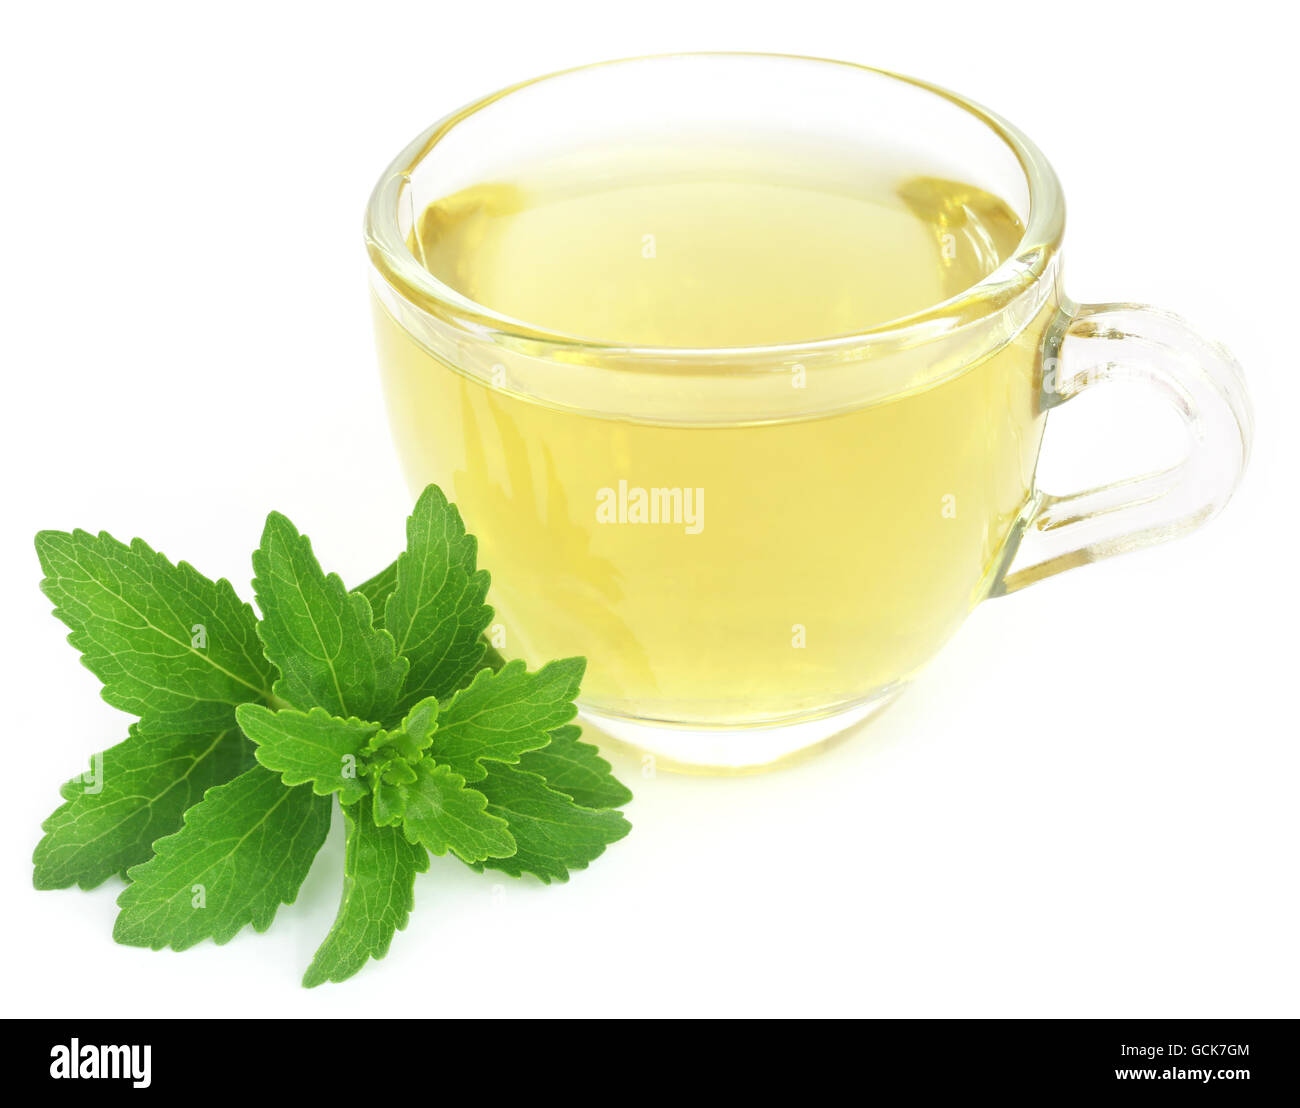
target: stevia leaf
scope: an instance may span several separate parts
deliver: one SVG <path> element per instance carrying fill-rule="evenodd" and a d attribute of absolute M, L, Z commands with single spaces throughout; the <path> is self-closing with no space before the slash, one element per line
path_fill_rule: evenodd
<path fill-rule="evenodd" d="M 583 869 L 603 852 L 608 845 L 626 836 L 631 826 L 618 811 L 588 809 L 574 804 L 568 796 L 549 788 L 542 777 L 506 764 L 490 763 L 485 778 L 474 786 L 488 797 L 488 811 L 506 820 L 516 843 L 516 852 L 509 857 L 488 859 L 475 865 L 476 870 L 487 866 L 517 877 L 528 872 L 548 884 L 551 880 L 566 881 L 571 871 Z"/>
<path fill-rule="evenodd" d="M 402 785 L 411 785 L 418 779 L 414 764 L 403 759 L 399 756 L 391 759 L 381 768 L 380 778 L 385 784 Z"/>
<path fill-rule="evenodd" d="M 141 735 L 134 725 L 127 739 L 92 760 L 94 781 L 78 776 L 60 788 L 65 801 L 42 825 L 45 835 L 34 852 L 34 885 L 39 889 L 63 888 L 75 884 L 86 890 L 152 857 L 154 841 L 180 829 L 184 811 L 199 801 L 207 789 L 230 780 L 252 765 L 252 748 L 235 726 L 212 735 Z"/>
<path fill-rule="evenodd" d="M 632 800 L 632 793 L 614 777 L 610 764 L 601 757 L 597 747 L 580 741 L 581 729 L 575 725 L 566 725 L 552 731 L 550 741 L 545 747 L 523 754 L 518 763 L 519 769 L 542 776 L 550 788 L 570 796 L 579 806 L 593 809 L 619 808 Z"/>
<path fill-rule="evenodd" d="M 328 981 L 341 982 L 361 969 L 369 958 L 380 959 L 387 953 L 395 932 L 405 928 L 413 905 L 415 876 L 429 868 L 428 854 L 422 846 L 408 842 L 398 828 L 377 826 L 373 819 L 368 798 L 343 810 L 346 832 L 343 894 L 336 919 L 303 978 L 303 985 L 310 988 Z"/>
<path fill-rule="evenodd" d="M 470 783 L 483 779 L 488 762 L 517 762 L 522 754 L 545 746 L 550 740 L 549 732 L 571 719 L 577 710 L 572 702 L 577 693 L 586 664 L 582 657 L 551 662 L 535 673 L 527 673 L 523 661 L 509 661 L 498 673 L 484 668 L 469 685 L 440 707 L 431 751 L 438 761 L 448 765 Z"/>
<path fill-rule="evenodd" d="M 383 627 L 383 617 L 388 599 L 396 588 L 397 578 L 397 562 L 395 560 L 382 570 L 350 591 L 364 596 L 372 609 L 374 625 L 377 629 Z"/>
<path fill-rule="evenodd" d="M 381 780 L 372 784 L 372 818 L 377 826 L 389 826 L 400 823 L 405 813 L 406 803 L 406 791 L 402 786 Z"/>
<path fill-rule="evenodd" d="M 431 744 L 437 726 L 438 700 L 429 696 L 413 706 L 395 729 L 391 731 L 378 731 L 370 740 L 366 747 L 369 752 L 389 751 L 414 762 Z"/>
<path fill-rule="evenodd" d="M 368 742 L 379 730 L 379 726 L 353 717 L 341 719 L 318 707 L 304 713 L 294 709 L 274 711 L 260 705 L 247 704 L 237 709 L 237 719 L 245 735 L 256 744 L 255 757 L 259 763 L 280 775 L 286 787 L 310 782 L 315 793 L 322 796 L 337 792 L 343 805 L 350 804 L 369 792 L 359 775 L 360 760 Z"/>
<path fill-rule="evenodd" d="M 396 654 L 393 639 L 386 631 L 375 629 L 369 602 L 359 593 L 348 594 L 337 574 L 325 575 L 314 555 L 309 541 L 284 515 L 272 512 L 268 517 L 260 548 L 253 554 L 255 593 L 264 617 L 257 628 L 268 656 L 281 672 L 273 692 L 293 707 L 305 711 L 318 706 L 334 716 L 382 720 L 395 706 L 409 664 Z"/>
<path fill-rule="evenodd" d="M 506 856 L 514 852 L 515 844 L 505 820 L 486 811 L 488 800 L 482 793 L 466 787 L 464 778 L 445 765 L 436 764 L 432 759 L 425 758 L 415 764 L 416 781 L 403 787 L 404 803 L 402 826 L 407 839 L 420 844 L 436 855 L 442 856 L 450 850 L 463 861 L 474 862 L 488 858 Z"/>
<path fill-rule="evenodd" d="M 421 494 L 407 523 L 407 548 L 396 561 L 396 584 L 385 604 L 383 626 L 394 636 L 398 652 L 411 662 L 398 713 L 428 696 L 448 697 L 481 667 L 485 646 L 480 634 L 492 619 L 492 609 L 484 604 L 490 575 L 475 568 L 477 543 L 473 536 L 467 534 L 459 513 L 433 484 Z"/>
<path fill-rule="evenodd" d="M 268 929 L 280 904 L 292 904 L 329 829 L 331 800 L 314 795 L 310 787 L 286 788 L 277 774 L 256 765 L 228 783 L 208 790 L 203 800 L 185 813 L 182 829 L 156 842 L 154 858 L 127 871 L 131 883 L 119 896 L 114 938 L 127 945 L 183 950 L 207 938 L 223 944 L 249 923 L 259 932 Z"/>
<path fill-rule="evenodd" d="M 45 576 L 41 588 L 55 605 L 55 615 L 70 628 L 69 642 L 82 653 L 84 663 L 103 683 L 102 697 L 111 705 L 139 717 L 138 732 L 143 735 L 210 735 L 234 727 L 234 708 L 245 701 L 270 699 L 274 670 L 263 654 L 252 609 L 240 600 L 227 580 L 212 581 L 184 562 L 174 565 L 138 538 L 127 547 L 106 533 L 95 536 L 80 530 L 72 532 L 43 531 L 36 536 L 36 547 Z"/>

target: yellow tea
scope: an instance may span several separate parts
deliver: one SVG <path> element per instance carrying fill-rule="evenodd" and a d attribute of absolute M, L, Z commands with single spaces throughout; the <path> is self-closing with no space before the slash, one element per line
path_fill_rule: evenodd
<path fill-rule="evenodd" d="M 985 593 L 1031 485 L 1043 425 L 1037 402 L 1038 347 L 1049 309 L 991 352 L 978 348 L 938 381 L 822 414 L 755 414 L 739 378 L 729 394 L 723 352 L 712 360 L 700 350 L 766 347 L 853 334 L 960 296 L 1013 254 L 1024 228 L 1009 206 L 987 192 L 943 177 L 734 142 L 714 146 L 569 156 L 454 191 L 415 214 L 408 243 L 423 267 L 466 299 L 531 326 L 590 340 L 584 356 L 599 410 L 551 402 L 500 364 L 468 365 L 413 338 L 382 304 L 376 304 L 381 361 L 399 449 L 413 488 L 435 481 L 458 503 L 489 570 L 504 654 L 533 662 L 580 653 L 590 659 L 582 703 L 619 716 L 719 725 L 764 722 L 843 707 L 902 682 L 935 651 Z M 680 366 L 681 410 L 661 406 L 649 418 L 636 403 L 650 388 L 636 372 L 602 362 L 602 344 L 695 350 Z M 787 359 L 763 387 L 815 394 L 820 369 Z M 691 373 L 720 374 L 709 411 L 694 405 Z M 835 370 L 858 378 L 868 398 L 874 366 L 866 361 Z M 610 408 L 620 395 L 628 397 L 626 414 Z"/>

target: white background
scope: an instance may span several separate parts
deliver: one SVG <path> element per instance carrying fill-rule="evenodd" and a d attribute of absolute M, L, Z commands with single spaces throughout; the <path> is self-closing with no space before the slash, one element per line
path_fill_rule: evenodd
<path fill-rule="evenodd" d="M 7 11 L 0 40 L 4 233 L 0 349 L 5 378 L 3 586 L 6 783 L 0 882 L 5 1016 L 307 1016 L 482 1015 L 1297 1016 L 1296 439 L 1296 56 L 1282 6 L 998 3 L 441 3 L 408 4 L 31 4 Z M 634 759 L 614 758 L 635 792 L 632 835 L 566 886 L 505 883 L 438 858 L 417 885 L 416 915 L 387 958 L 344 985 L 303 991 L 297 981 L 336 910 L 342 849 L 337 826 L 294 907 L 282 909 L 270 932 L 176 954 L 113 945 L 115 881 L 93 891 L 33 892 L 29 857 L 61 783 L 124 733 L 127 720 L 104 704 L 39 592 L 33 532 L 77 526 L 140 537 L 249 593 L 249 556 L 268 508 L 285 510 L 311 535 L 326 565 L 357 581 L 392 557 L 409 502 L 388 437 L 365 309 L 360 219 L 370 185 L 398 148 L 445 111 L 512 81 L 589 60 L 691 49 L 767 50 L 841 57 L 929 78 L 995 108 L 1033 135 L 1057 168 L 1069 199 L 1067 288 L 1078 301 L 1132 299 L 1174 308 L 1235 351 L 1247 369 L 1259 418 L 1255 457 L 1236 500 L 1194 537 L 1066 575 L 981 607 L 903 699 L 863 733 L 795 769 L 743 779 L 641 778 Z M 1107 423 L 1097 406 L 1054 416 L 1045 468 L 1064 486 L 1162 448 L 1168 415 L 1137 407 Z"/>

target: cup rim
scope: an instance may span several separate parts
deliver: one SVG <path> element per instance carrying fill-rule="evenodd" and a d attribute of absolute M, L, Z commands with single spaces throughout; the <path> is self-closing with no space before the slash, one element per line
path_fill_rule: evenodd
<path fill-rule="evenodd" d="M 615 358 L 621 363 L 688 363 L 739 360 L 761 363 L 785 359 L 806 360 L 852 348 L 919 345 L 999 312 L 1028 292 L 1050 271 L 1064 232 L 1064 197 L 1057 175 L 1043 153 L 1025 133 L 998 114 L 965 97 L 933 83 L 880 68 L 831 58 L 760 51 L 696 51 L 624 57 L 566 68 L 510 85 L 473 101 L 443 117 L 406 146 L 385 169 L 367 201 L 364 227 L 367 253 L 377 274 L 408 303 L 488 340 L 528 349 L 534 355 L 567 360 L 581 354 Z M 470 299 L 437 278 L 413 256 L 400 229 L 398 215 L 402 190 L 412 170 L 458 124 L 500 100 L 539 83 L 576 73 L 632 63 L 687 58 L 736 58 L 740 57 L 811 62 L 860 70 L 908 84 L 946 100 L 981 122 L 1010 148 L 1025 175 L 1030 206 L 1024 232 L 1015 250 L 986 276 L 962 292 L 923 309 L 847 333 L 787 343 L 709 347 L 643 345 L 597 340 L 520 320 Z"/>

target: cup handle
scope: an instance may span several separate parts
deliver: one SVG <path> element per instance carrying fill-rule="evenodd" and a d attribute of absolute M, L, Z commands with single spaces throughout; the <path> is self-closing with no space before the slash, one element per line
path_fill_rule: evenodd
<path fill-rule="evenodd" d="M 1242 372 L 1234 358 L 1220 346 L 1199 336 L 1180 317 L 1151 307 L 1125 303 L 1078 305 L 1066 302 L 1044 340 L 1040 405 L 1046 411 L 1097 385 L 1116 381 L 1145 383 L 1163 393 L 1183 418 L 1189 438 L 1185 459 L 1170 468 L 1064 496 L 1036 489 L 1012 536 L 1004 564 L 989 595 L 1004 595 L 1058 572 L 1183 535 L 1215 515 L 1228 501 L 1246 467 L 1253 431 L 1253 419 Z"/>

